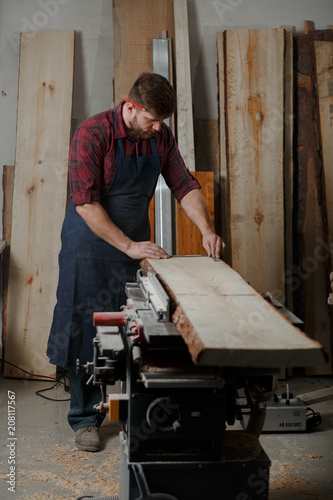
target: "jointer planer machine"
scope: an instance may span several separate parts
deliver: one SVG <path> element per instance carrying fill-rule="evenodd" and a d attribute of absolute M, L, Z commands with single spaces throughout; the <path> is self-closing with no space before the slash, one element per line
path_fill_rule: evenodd
<path fill-rule="evenodd" d="M 265 421 L 265 405 L 276 389 L 276 376 L 281 372 L 281 366 L 300 366 L 304 363 L 318 364 L 324 361 L 324 355 L 320 345 L 309 339 L 262 298 L 236 273 L 224 263 L 203 257 L 177 257 L 163 261 L 145 261 L 135 283 L 127 283 L 126 288 L 128 299 L 126 307 L 120 312 L 94 313 L 94 322 L 97 332 L 94 342 L 94 360 L 76 368 L 91 374 L 89 383 L 101 386 L 101 403 L 95 410 L 108 413 L 111 420 L 117 420 L 121 423 L 120 442 L 120 495 L 102 498 L 117 500 L 201 500 L 205 499 L 252 500 L 268 499 L 270 460 L 258 441 Z M 231 310 L 248 295 L 247 299 L 265 303 L 265 309 L 261 304 L 263 334 L 248 330 L 249 346 L 239 325 L 239 319 L 243 306 L 236 312 Z M 273 332 L 266 329 L 267 322 L 275 320 L 298 338 L 289 341 L 294 345 L 283 356 L 283 345 L 267 347 Z M 231 430 L 236 420 L 243 418 L 237 400 L 239 391 L 244 391 L 250 408 L 250 416 L 245 430 Z M 180 284 L 180 290 L 176 290 L 177 272 L 186 265 L 189 282 Z M 199 268 L 203 262 L 203 258 L 213 273 L 209 279 L 204 278 Z M 235 294 L 224 282 L 232 283 L 239 279 L 240 288 Z M 234 338 L 230 325 L 230 317 L 238 322 Z M 117 384 L 120 392 L 107 394 L 107 387 Z M 199 289 L 192 288 L 199 278 L 201 284 Z M 219 308 L 213 295 L 218 296 Z"/>

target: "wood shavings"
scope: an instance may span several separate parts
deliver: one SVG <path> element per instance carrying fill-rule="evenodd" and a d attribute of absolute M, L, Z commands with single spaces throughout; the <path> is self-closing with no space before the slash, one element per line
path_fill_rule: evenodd
<path fill-rule="evenodd" d="M 104 449 L 97 454 L 80 451 L 75 446 L 68 444 L 56 444 L 43 449 L 41 442 L 32 439 L 29 446 L 29 453 L 25 453 L 24 468 L 22 462 L 17 486 L 18 491 L 23 493 L 19 495 L 20 500 L 75 500 L 81 495 L 102 496 L 109 496 L 119 493 L 118 479 L 119 475 L 119 443 L 117 438 L 113 449 Z M 1 475 L 6 479 L 6 471 L 2 470 Z"/>
<path fill-rule="evenodd" d="M 272 465 L 270 471 L 270 490 L 280 490 L 291 489 L 299 488 L 300 485 L 309 484 L 308 480 L 298 476 L 297 474 L 297 470 L 301 466 L 297 466 L 288 464 L 283 464 L 277 460 L 273 460 Z"/>

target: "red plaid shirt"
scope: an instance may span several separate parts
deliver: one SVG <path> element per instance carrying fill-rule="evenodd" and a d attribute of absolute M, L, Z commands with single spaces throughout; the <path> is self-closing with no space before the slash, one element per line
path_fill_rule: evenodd
<path fill-rule="evenodd" d="M 113 109 L 98 114 L 84 121 L 76 131 L 70 145 L 69 158 L 69 176 L 71 192 L 74 205 L 89 203 L 99 200 L 114 178 L 116 167 L 116 139 L 123 138 L 125 156 L 144 156 L 152 154 L 149 139 L 141 139 L 137 142 L 127 135 L 122 116 L 122 107 L 124 101 L 117 107 L 115 132 L 113 126 L 114 120 Z M 158 154 L 160 162 L 160 170 L 165 179 L 167 184 L 179 202 L 191 190 L 200 188 L 199 184 L 186 167 L 174 138 L 168 126 L 163 123 L 159 132 L 155 133 Z"/>

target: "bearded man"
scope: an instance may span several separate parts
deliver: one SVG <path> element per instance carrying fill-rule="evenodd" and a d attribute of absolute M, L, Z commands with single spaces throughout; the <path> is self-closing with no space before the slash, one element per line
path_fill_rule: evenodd
<path fill-rule="evenodd" d="M 94 311 L 117 311 L 126 303 L 125 286 L 127 282 L 134 282 L 141 258 L 162 259 L 170 257 L 161 247 L 150 241 L 150 229 L 148 209 L 160 172 L 164 177 L 167 184 L 187 214 L 202 233 L 203 245 L 209 256 L 219 257 L 224 244 L 210 225 L 206 207 L 199 190 L 200 186 L 185 166 L 170 128 L 163 121 L 174 113 L 176 105 L 175 92 L 166 78 L 154 73 L 143 73 L 132 86 L 128 96 L 114 109 L 99 113 L 83 122 L 76 131 L 70 145 L 69 158 L 69 174 L 71 193 L 71 203 L 66 213 L 61 235 L 62 245 L 59 257 L 59 279 L 57 291 L 57 298 L 47 351 L 51 363 L 68 368 L 71 398 L 68 422 L 76 434 L 75 441 L 78 448 L 87 451 L 97 451 L 101 448 L 98 430 L 105 416 L 95 411 L 94 406 L 100 402 L 100 387 L 86 385 L 87 377 L 86 373 L 76 374 L 76 360 L 85 363 L 93 359 L 93 339 L 95 335 L 92 318 Z"/>

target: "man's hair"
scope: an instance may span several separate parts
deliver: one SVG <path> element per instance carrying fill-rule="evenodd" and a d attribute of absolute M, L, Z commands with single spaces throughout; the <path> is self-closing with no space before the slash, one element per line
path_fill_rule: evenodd
<path fill-rule="evenodd" d="M 134 103 L 144 108 L 159 117 L 169 117 L 175 112 L 176 106 L 176 95 L 174 90 L 168 80 L 162 76 L 156 73 L 142 73 L 134 83 L 127 98 Z"/>

